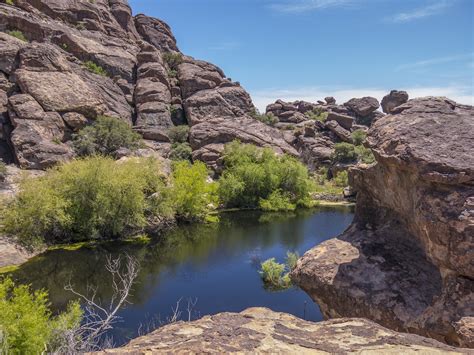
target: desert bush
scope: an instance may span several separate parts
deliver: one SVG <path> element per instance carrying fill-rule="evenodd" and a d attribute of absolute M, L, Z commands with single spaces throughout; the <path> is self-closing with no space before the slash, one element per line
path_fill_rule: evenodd
<path fill-rule="evenodd" d="M 179 53 L 168 52 L 163 55 L 163 59 L 167 64 L 171 70 L 176 71 L 178 66 L 183 62 L 183 59 L 181 54 Z"/>
<path fill-rule="evenodd" d="M 18 30 L 9 30 L 11 31 L 6 31 L 7 34 L 16 38 L 22 41 L 27 42 L 28 42 L 28 40 L 22 32 Z M 13 5 L 12 3 L 11 5 Z"/>
<path fill-rule="evenodd" d="M 262 114 L 257 110 L 255 109 L 251 116 L 255 119 L 268 125 L 273 126 L 277 123 L 279 122 L 279 120 L 274 114 L 270 113 L 266 114 Z"/>
<path fill-rule="evenodd" d="M 98 154 L 107 155 L 111 155 L 120 148 L 127 148 L 133 150 L 139 148 L 141 141 L 141 137 L 138 133 L 134 132 L 130 126 L 125 122 L 116 118 L 105 116 L 99 116 L 93 124 L 85 127 L 73 136 L 73 145 L 75 150 L 78 155 L 82 156 Z"/>
<path fill-rule="evenodd" d="M 332 160 L 335 163 L 352 163 L 356 161 L 357 161 L 357 154 L 355 150 L 355 146 L 349 143 L 342 142 L 344 143 L 339 143 L 335 144 L 335 152 L 333 153 Z"/>
<path fill-rule="evenodd" d="M 191 161 L 192 159 L 192 149 L 189 144 L 186 142 L 184 143 L 174 143 L 172 144 L 170 153 L 169 158 L 170 159 L 174 161 L 178 161 L 182 160 Z"/>
<path fill-rule="evenodd" d="M 168 135 L 172 143 L 184 143 L 188 141 L 189 130 L 189 126 L 185 125 L 178 125 L 180 126 L 175 126 L 169 129 L 168 131 Z"/>
<path fill-rule="evenodd" d="M 367 134 L 365 131 L 361 130 L 355 130 L 351 135 L 354 145 L 359 146 L 363 143 L 367 136 Z"/>
<path fill-rule="evenodd" d="M 261 269 L 259 272 L 263 282 L 266 287 L 273 290 L 281 290 L 289 288 L 293 285 L 292 284 L 289 274 L 296 266 L 296 263 L 299 258 L 298 252 L 289 252 L 288 250 L 285 264 L 276 262 L 274 258 L 269 259 L 261 263 Z"/>
<path fill-rule="evenodd" d="M 172 197 L 172 201 L 177 218 L 182 221 L 196 221 L 203 220 L 208 216 L 209 212 L 216 208 L 218 203 L 217 188 L 217 184 L 213 182 L 208 182 L 208 171 L 206 165 L 199 161 L 192 164 L 184 161 L 174 163 L 173 169 L 171 186 L 169 192 Z"/>
<path fill-rule="evenodd" d="M 333 180 L 336 187 L 345 187 L 349 185 L 348 178 L 348 172 L 346 171 L 341 171 L 337 173 Z"/>
<path fill-rule="evenodd" d="M 70 162 L 48 170 L 44 176 L 35 178 L 27 177 L 20 184 L 20 192 L 6 207 L 1 219 L 5 234 L 17 236 L 23 244 L 34 247 L 42 243 L 50 244 L 95 239 L 120 237 L 146 225 L 146 219 L 152 207 L 158 211 L 157 202 L 152 206 L 149 197 L 165 189 L 158 162 L 152 159 L 132 159 L 122 162 L 116 162 L 110 158 L 95 156 Z"/>
<path fill-rule="evenodd" d="M 0 181 L 4 181 L 6 177 L 7 173 L 7 169 L 6 164 L 2 161 L 0 159 Z"/>
<path fill-rule="evenodd" d="M 265 199 L 261 198 L 259 202 L 260 208 L 264 211 L 291 211 L 296 209 L 296 205 L 290 202 L 290 196 L 284 193 L 279 189 L 274 191 Z"/>
<path fill-rule="evenodd" d="M 1 350 L 8 354 L 39 354 L 45 352 L 52 352 L 56 349 L 50 347 L 50 344 L 55 343 L 55 336 L 58 334 L 75 327 L 79 324 L 82 318 L 82 310 L 77 302 L 70 303 L 66 312 L 54 317 L 49 309 L 48 294 L 45 290 L 31 291 L 29 287 L 24 285 L 17 286 L 9 277 L 0 281 L 0 343 L 4 346 Z"/>
<path fill-rule="evenodd" d="M 89 61 L 84 62 L 83 65 L 87 70 L 95 74 L 102 76 L 108 76 L 108 74 L 106 70 L 99 65 L 94 62 L 89 60 Z"/>
<path fill-rule="evenodd" d="M 222 204 L 228 207 L 241 207 L 254 208 L 259 207 L 261 199 L 266 209 L 275 210 L 277 206 L 268 206 L 271 200 L 286 208 L 290 205 L 307 206 L 311 205 L 310 194 L 315 184 L 310 178 L 307 168 L 296 159 L 287 155 L 278 155 L 272 150 L 268 148 L 259 148 L 255 146 L 235 141 L 225 146 L 223 158 L 224 164 L 224 171 L 219 181 L 219 194 Z"/>
<path fill-rule="evenodd" d="M 356 152 L 360 161 L 366 164 L 371 164 L 375 162 L 375 158 L 371 149 L 369 149 L 361 145 L 362 146 L 357 146 L 355 149 Z"/>
<path fill-rule="evenodd" d="M 310 119 L 322 122 L 325 122 L 328 116 L 328 113 L 319 108 L 316 108 L 312 110 L 305 113 L 306 116 Z"/>
<path fill-rule="evenodd" d="M 299 256 L 298 252 L 292 252 L 288 251 L 287 254 L 286 260 L 286 264 L 289 270 L 291 271 L 296 268 L 297 260 L 298 260 L 300 256 Z"/>

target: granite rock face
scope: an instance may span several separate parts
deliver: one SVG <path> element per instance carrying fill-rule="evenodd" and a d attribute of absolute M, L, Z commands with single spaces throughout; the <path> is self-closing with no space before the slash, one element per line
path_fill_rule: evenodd
<path fill-rule="evenodd" d="M 126 0 L 97 0 L 93 1 L 59 0 L 15 0 L 14 5 L 1 3 L 0 48 L 0 158 L 7 161 L 9 154 L 22 168 L 45 169 L 58 162 L 72 158 L 74 154 L 69 142 L 72 134 L 101 115 L 107 115 L 127 122 L 148 141 L 148 146 L 157 147 L 158 152 L 166 152 L 162 148 L 169 143 L 168 130 L 175 125 L 188 124 L 194 127 L 203 124 L 197 131 L 204 132 L 209 124 L 216 122 L 211 136 L 193 145 L 198 152 L 193 155 L 198 158 L 205 155 L 202 151 L 214 151 L 213 144 L 221 145 L 236 139 L 259 145 L 269 146 L 280 152 L 298 153 L 286 143 L 280 131 L 254 122 L 250 114 L 256 110 L 248 93 L 237 83 L 233 82 L 215 65 L 186 56 L 180 52 L 170 27 L 163 21 L 140 14 L 134 17 Z M 7 34 L 11 30 L 21 31 L 28 41 L 25 42 Z M 215 166 L 218 158 L 211 160 L 206 156 L 210 166 Z M 20 113 L 21 105 L 30 111 Z M 248 126 L 254 131 L 242 132 Z M 229 125 L 239 129 L 230 130 Z M 225 120 L 225 124 L 219 124 L 220 120 Z M 27 98 L 29 102 L 19 103 Z"/>
<path fill-rule="evenodd" d="M 392 329 L 416 333 L 459 346 L 473 347 L 474 277 L 474 155 L 474 109 L 470 106 L 460 105 L 445 98 L 428 97 L 409 101 L 393 109 L 391 114 L 375 122 L 370 129 L 367 144 L 374 152 L 378 164 L 352 168 L 349 173 L 353 188 L 357 191 L 356 217 L 352 226 L 341 236 L 323 243 L 306 253 L 299 261 L 291 278 L 317 301 L 326 317 L 366 317 Z"/>
<path fill-rule="evenodd" d="M 100 354 L 141 354 L 176 353 L 185 354 L 211 353 L 215 354 L 230 353 L 337 354 L 353 353 L 376 354 L 394 353 L 407 354 L 461 354 L 468 353 L 467 349 L 453 348 L 433 340 L 414 335 L 397 333 L 363 319 L 339 319 L 317 323 L 306 321 L 288 314 L 274 312 L 265 308 L 250 308 L 240 313 L 222 313 L 191 322 L 180 322 L 165 326 L 147 335 L 134 339 L 127 345 L 121 348 L 105 350 Z"/>

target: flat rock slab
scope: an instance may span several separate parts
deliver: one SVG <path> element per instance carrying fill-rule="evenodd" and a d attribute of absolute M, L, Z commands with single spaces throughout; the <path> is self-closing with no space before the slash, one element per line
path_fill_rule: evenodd
<path fill-rule="evenodd" d="M 134 339 L 127 345 L 121 348 L 105 350 L 99 354 L 154 354 L 163 353 L 184 354 L 207 353 L 273 353 L 296 354 L 343 354 L 347 353 L 382 354 L 467 354 L 470 350 L 451 347 L 433 340 L 410 334 L 403 334 L 392 331 L 368 320 L 355 318 L 343 318 L 317 323 L 306 321 L 288 314 L 275 312 L 265 308 L 250 308 L 240 313 L 222 313 L 212 316 L 207 316 L 192 322 L 178 322 L 163 327 L 147 335 Z"/>

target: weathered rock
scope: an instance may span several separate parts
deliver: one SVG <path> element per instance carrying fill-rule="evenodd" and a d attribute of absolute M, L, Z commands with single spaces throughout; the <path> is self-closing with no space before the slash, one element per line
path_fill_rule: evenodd
<path fill-rule="evenodd" d="M 274 312 L 265 308 L 250 308 L 240 313 L 222 313 L 191 322 L 180 322 L 165 326 L 145 336 L 137 338 L 122 348 L 105 350 L 100 354 L 115 353 L 127 354 L 190 353 L 264 353 L 297 354 L 388 353 L 415 354 L 459 354 L 468 353 L 468 349 L 457 349 L 432 340 L 414 335 L 397 333 L 366 320 L 345 318 L 317 323 L 309 322 L 288 314 Z"/>
<path fill-rule="evenodd" d="M 469 320 L 474 313 L 474 239 L 474 188 L 474 158 L 471 152 L 474 146 L 474 108 L 457 104 L 444 98 L 423 98 L 409 101 L 395 109 L 397 113 L 380 118 L 369 131 L 368 145 L 372 148 L 377 161 L 376 165 L 356 167 L 350 170 L 352 185 L 358 193 L 357 198 L 356 218 L 352 227 L 339 237 L 324 243 L 304 255 L 291 277 L 316 300 L 327 317 L 351 316 L 366 317 L 393 329 L 418 333 L 460 346 L 472 346 L 472 324 Z"/>
<path fill-rule="evenodd" d="M 320 135 L 316 135 L 313 137 L 306 134 L 298 136 L 294 145 L 300 154 L 300 159 L 307 165 L 310 170 L 315 170 L 322 166 L 329 165 L 331 161 L 331 157 L 334 151 L 334 143 L 327 137 Z"/>
<path fill-rule="evenodd" d="M 330 105 L 335 105 L 336 103 L 336 101 L 334 97 L 327 97 L 324 99 L 327 104 Z"/>
<path fill-rule="evenodd" d="M 170 27 L 165 23 L 163 21 L 140 14 L 135 17 L 135 22 L 137 30 L 142 37 L 148 42 L 155 46 L 157 49 L 167 51 L 178 51 L 176 40 L 171 31 Z"/>
<path fill-rule="evenodd" d="M 364 97 L 362 98 L 354 98 L 343 104 L 345 106 L 354 112 L 358 115 L 363 117 L 367 116 L 379 108 L 379 104 L 378 100 L 372 97 Z"/>
<path fill-rule="evenodd" d="M 402 91 L 392 90 L 388 95 L 384 96 L 381 102 L 381 107 L 382 105 L 383 112 L 388 114 L 391 113 L 392 109 L 401 105 L 407 102 L 409 97 L 407 92 L 406 91 Z"/>
<path fill-rule="evenodd" d="M 351 130 L 354 121 L 353 117 L 334 112 L 330 111 L 328 114 L 326 121 L 335 121 L 342 127 L 347 130 Z"/>
<path fill-rule="evenodd" d="M 77 131 L 87 125 L 88 121 L 84 115 L 74 112 L 68 112 L 64 114 L 63 113 L 62 117 L 67 126 L 73 130 L 73 131 Z"/>
<path fill-rule="evenodd" d="M 341 126 L 339 124 L 337 121 L 328 121 L 325 123 L 325 127 L 335 134 L 338 138 L 344 142 L 352 143 L 352 139 L 350 131 L 349 131 L 345 129 Z"/>

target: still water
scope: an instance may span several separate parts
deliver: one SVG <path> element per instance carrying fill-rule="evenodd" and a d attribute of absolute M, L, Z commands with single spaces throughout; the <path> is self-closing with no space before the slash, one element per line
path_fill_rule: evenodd
<path fill-rule="evenodd" d="M 166 321 L 177 301 L 181 298 L 182 319 L 188 320 L 187 304 L 190 298 L 195 304 L 192 308 L 191 317 L 195 319 L 205 315 L 227 311 L 238 312 L 250 307 L 261 306 L 277 311 L 286 312 L 308 320 L 318 321 L 322 319 L 319 309 L 304 292 L 296 288 L 278 292 L 273 292 L 264 288 L 258 273 L 260 262 L 272 257 L 283 263 L 287 251 L 296 251 L 301 255 L 314 246 L 342 232 L 353 220 L 353 210 L 348 207 L 320 207 L 316 209 L 282 214 L 264 214 L 255 211 L 226 213 L 220 216 L 220 222 L 214 225 L 192 225 L 179 227 L 169 232 L 159 240 L 148 244 L 110 243 L 92 248 L 84 248 L 73 251 L 60 250 L 50 251 L 35 258 L 20 268 L 13 276 L 18 281 L 49 290 L 50 300 L 55 311 L 63 309 L 74 296 L 63 288 L 70 281 L 76 290 L 85 293 L 88 285 L 98 287 L 98 295 L 103 302 L 111 299 L 110 275 L 104 270 L 107 255 L 115 256 L 124 253 L 134 256 L 140 263 L 140 272 L 130 300 L 131 304 L 121 311 L 122 320 L 111 333 L 117 346 L 136 336 L 139 329 L 145 330 Z"/>

